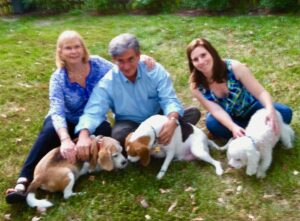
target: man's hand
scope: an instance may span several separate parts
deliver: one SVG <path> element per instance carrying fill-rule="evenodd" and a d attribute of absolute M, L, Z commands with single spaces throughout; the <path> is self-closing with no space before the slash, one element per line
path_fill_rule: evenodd
<path fill-rule="evenodd" d="M 171 140 L 175 130 L 178 125 L 177 126 L 176 119 L 174 118 L 170 118 L 163 126 L 162 130 L 160 131 L 159 136 L 158 142 L 165 145 L 170 143 Z"/>
<path fill-rule="evenodd" d="M 85 129 L 80 132 L 78 141 L 76 145 L 77 153 L 78 158 L 83 161 L 85 161 L 89 159 L 90 151 L 90 147 L 92 143 L 92 141 L 90 137 L 89 138 L 89 134 L 88 130 Z"/>

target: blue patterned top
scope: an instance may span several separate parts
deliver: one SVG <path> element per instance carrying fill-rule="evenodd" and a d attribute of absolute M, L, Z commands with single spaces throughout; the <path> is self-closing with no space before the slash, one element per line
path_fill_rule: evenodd
<path fill-rule="evenodd" d="M 76 82 L 70 82 L 66 68 L 61 68 L 56 70 L 51 76 L 49 89 L 50 109 L 47 116 L 51 116 L 54 127 L 56 130 L 60 128 L 67 128 L 66 120 L 74 124 L 77 124 L 87 102 L 91 94 L 94 87 L 101 78 L 113 67 L 112 63 L 98 56 L 90 56 L 89 65 L 90 63 L 90 71 L 86 79 L 86 87 L 82 87 L 81 85 Z"/>
<path fill-rule="evenodd" d="M 206 89 L 201 85 L 198 86 L 199 91 L 203 94 L 205 98 L 211 101 L 213 101 L 217 103 L 228 113 L 232 116 L 237 117 L 243 117 L 255 102 L 256 98 L 251 95 L 249 91 L 245 88 L 241 82 L 236 79 L 232 69 L 232 61 L 230 60 L 225 60 L 225 61 L 227 68 L 227 75 L 228 77 L 227 82 L 227 86 L 229 91 L 229 95 L 227 97 L 221 98 L 217 97 L 213 92 L 213 91 Z"/>

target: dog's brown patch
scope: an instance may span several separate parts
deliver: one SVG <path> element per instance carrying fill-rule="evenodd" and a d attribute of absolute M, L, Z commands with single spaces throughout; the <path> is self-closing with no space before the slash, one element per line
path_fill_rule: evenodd
<path fill-rule="evenodd" d="M 132 142 L 127 141 L 130 139 L 127 139 L 126 149 L 129 156 L 139 156 L 140 158 L 140 162 L 143 166 L 147 166 L 149 164 L 150 160 L 150 146 L 149 148 L 150 137 L 148 136 L 143 136 Z"/>

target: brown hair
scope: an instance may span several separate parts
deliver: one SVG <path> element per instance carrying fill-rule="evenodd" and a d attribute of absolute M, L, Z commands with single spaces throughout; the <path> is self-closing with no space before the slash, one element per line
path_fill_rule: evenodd
<path fill-rule="evenodd" d="M 63 32 L 62 32 L 58 38 L 57 42 L 56 53 L 56 64 L 57 68 L 61 68 L 66 66 L 66 65 L 65 61 L 61 58 L 60 53 L 63 47 L 65 42 L 76 39 L 80 41 L 81 45 L 83 48 L 84 54 L 82 60 L 85 63 L 87 63 L 89 59 L 89 53 L 84 41 L 80 34 L 78 32 L 71 30 L 67 30 Z"/>
<path fill-rule="evenodd" d="M 188 61 L 189 68 L 190 72 L 190 76 L 189 83 L 193 84 L 193 88 L 195 88 L 201 84 L 204 88 L 208 88 L 209 86 L 208 82 L 206 78 L 201 71 L 197 70 L 194 66 L 191 59 L 191 54 L 194 49 L 200 46 L 205 48 L 211 55 L 213 60 L 213 68 L 212 72 L 213 72 L 212 78 L 215 82 L 220 83 L 221 83 L 227 80 L 226 70 L 226 66 L 225 62 L 221 59 L 218 53 L 214 47 L 205 39 L 201 38 L 199 38 L 192 40 L 188 45 L 186 50 Z"/>

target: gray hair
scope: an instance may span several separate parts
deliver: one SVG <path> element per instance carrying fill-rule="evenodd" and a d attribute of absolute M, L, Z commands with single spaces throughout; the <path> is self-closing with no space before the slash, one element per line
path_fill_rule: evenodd
<path fill-rule="evenodd" d="M 140 45 L 137 39 L 134 35 L 127 33 L 123 33 L 125 34 L 121 34 L 112 39 L 109 44 L 109 54 L 113 57 L 120 55 L 129 49 L 134 49 L 136 53 L 137 52 L 140 52 Z"/>

